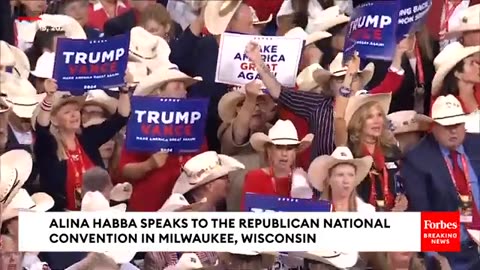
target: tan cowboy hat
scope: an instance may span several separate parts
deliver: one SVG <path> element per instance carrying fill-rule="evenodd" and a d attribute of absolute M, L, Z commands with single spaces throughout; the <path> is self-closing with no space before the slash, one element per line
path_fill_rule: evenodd
<path fill-rule="evenodd" d="M 138 26 L 131 29 L 130 32 L 129 59 L 131 60 L 145 64 L 148 68 L 152 70 L 162 66 L 169 63 L 170 47 L 166 41 L 160 37 L 152 34 L 143 28 Z"/>
<path fill-rule="evenodd" d="M 323 70 L 323 72 L 325 72 L 329 74 L 329 76 L 338 77 L 345 76 L 347 72 L 347 67 L 343 65 L 343 53 L 338 53 L 334 59 L 330 64 L 329 66 L 329 70 Z M 359 75 L 362 82 L 362 85 L 365 86 L 369 83 L 372 78 L 374 74 L 375 69 L 375 65 L 372 63 L 368 63 L 364 68 L 364 69 L 358 71 L 358 75 Z"/>
<path fill-rule="evenodd" d="M 25 210 L 29 211 L 38 212 L 45 212 L 49 210 L 54 206 L 55 202 L 51 196 L 47 194 L 42 192 L 36 193 L 30 196 L 26 190 L 22 188 L 20 188 L 9 204 L 4 208 L 1 216 L 2 222 L 9 220 L 13 218 L 18 217 L 19 211 Z"/>
<path fill-rule="evenodd" d="M 232 18 L 237 10 L 240 6 L 242 2 L 241 0 L 226 0 L 220 1 L 207 1 L 204 14 L 205 25 L 209 32 L 214 35 L 219 35 L 225 32 Z"/>
<path fill-rule="evenodd" d="M 21 118 L 31 118 L 36 107 L 38 103 L 42 101 L 46 94 L 38 94 L 35 88 L 27 79 L 23 79 L 15 76 L 9 76 L 0 82 L 0 87 L 1 91 L 7 94 L 6 102 L 10 104 L 13 109 L 13 113 Z"/>
<path fill-rule="evenodd" d="M 88 128 L 88 127 L 97 125 L 101 124 L 107 120 L 106 118 L 102 117 L 94 117 L 82 124 L 83 128 Z"/>
<path fill-rule="evenodd" d="M 446 37 L 448 38 L 452 38 L 460 36 L 463 32 L 476 31 L 480 31 L 480 4 L 476 4 L 467 8 L 464 13 L 464 16 L 460 18 L 460 23 L 454 27 L 453 27 L 446 33 Z"/>
<path fill-rule="evenodd" d="M 127 64 L 127 68 L 128 72 L 132 75 L 133 79 L 133 83 L 137 84 L 142 80 L 146 78 L 149 74 L 149 69 L 146 64 L 139 62 L 129 61 Z"/>
<path fill-rule="evenodd" d="M 347 126 L 355 112 L 361 107 L 366 104 L 370 102 L 374 102 L 379 103 L 385 114 L 388 113 L 392 97 L 392 93 L 370 94 L 358 91 L 355 96 L 350 97 L 347 106 L 345 110 L 345 114 L 344 118 L 346 122 Z"/>
<path fill-rule="evenodd" d="M 172 212 L 186 206 L 190 205 L 189 203 L 183 195 L 183 194 L 176 193 L 172 193 L 165 203 L 162 206 L 158 211 L 159 212 Z"/>
<path fill-rule="evenodd" d="M 31 71 L 32 75 L 38 78 L 46 79 L 53 78 L 53 73 L 55 61 L 55 53 L 51 52 L 44 52 L 37 60 L 35 68 L 35 70 Z"/>
<path fill-rule="evenodd" d="M 288 252 L 288 254 L 295 257 L 304 258 L 313 261 L 321 262 L 326 264 L 331 265 L 339 269 L 344 269 L 352 267 L 357 263 L 359 255 L 357 252 L 346 252 L 324 251 L 318 252 Z"/>
<path fill-rule="evenodd" d="M 74 103 L 78 104 L 81 108 L 85 102 L 86 96 L 75 96 L 70 93 L 71 92 L 65 91 L 57 91 L 56 93 L 55 91 L 54 101 L 52 105 L 51 115 L 55 115 L 57 113 L 60 108 L 67 104 Z M 34 116 L 35 118 L 35 114 L 34 112 Z"/>
<path fill-rule="evenodd" d="M 413 110 L 405 110 L 403 111 L 398 111 L 387 115 L 387 119 L 391 121 L 391 125 L 392 125 L 391 129 L 394 135 L 412 132 L 421 132 L 429 130 L 429 125 L 424 122 L 428 117 L 424 115 L 420 114 Z"/>
<path fill-rule="evenodd" d="M 4 206 L 8 205 L 18 191 L 24 184 L 30 176 L 33 167 L 33 163 L 32 159 L 31 154 L 24 150 L 16 149 L 17 150 L 12 150 L 5 153 L 0 156 L 0 169 L 1 173 L 0 182 L 0 204 L 4 205 Z"/>
<path fill-rule="evenodd" d="M 98 89 L 94 90 L 89 90 L 85 99 L 83 106 L 87 106 L 91 105 L 98 106 L 106 110 L 108 113 L 113 114 L 117 111 L 118 100 L 117 99 L 112 97 L 105 93 L 105 91 Z"/>
<path fill-rule="evenodd" d="M 330 169 L 339 164 L 347 163 L 355 166 L 356 170 L 356 180 L 355 187 L 366 177 L 370 170 L 373 162 L 372 156 L 366 156 L 362 158 L 354 158 L 352 153 L 348 147 L 342 146 L 341 147 L 337 147 L 331 155 L 323 155 L 316 158 L 312 161 L 309 167 L 308 172 L 308 179 L 313 187 L 320 191 L 323 191 L 325 187 L 325 181 L 327 180 L 329 171 Z"/>
<path fill-rule="evenodd" d="M 223 122 L 228 123 L 232 122 L 235 118 L 237 114 L 236 108 L 240 103 L 244 101 L 246 97 L 245 90 L 245 86 L 234 89 L 230 91 L 223 95 L 218 104 L 218 113 L 220 118 Z M 267 95 L 263 91 L 260 95 Z"/>
<path fill-rule="evenodd" d="M 202 153 L 195 156 L 185 163 L 182 169 L 182 173 L 177 180 L 172 191 L 174 193 L 185 194 L 198 187 L 206 184 L 228 174 L 228 173 L 242 169 L 246 169 L 244 165 L 235 159 L 226 155 L 218 154 L 213 151 L 208 151 L 203 153 Z"/>
<path fill-rule="evenodd" d="M 350 21 L 350 17 L 346 16 L 340 9 L 339 5 L 335 5 L 331 7 L 324 10 L 320 12 L 319 16 L 312 22 L 313 28 L 311 28 L 317 31 L 327 31 L 333 27 L 337 26 L 338 25 L 347 23 Z"/>
<path fill-rule="evenodd" d="M 125 183 L 120 183 L 115 185 L 112 189 L 110 193 L 110 200 L 112 200 L 116 202 L 123 202 L 129 200 L 133 192 L 133 185 L 127 182 L 123 182 Z"/>
<path fill-rule="evenodd" d="M 249 7 L 252 13 L 253 24 L 256 25 L 263 25 L 269 23 L 272 19 L 273 18 L 272 14 L 270 14 L 267 20 L 261 21 L 259 19 L 254 8 L 250 6 Z"/>
<path fill-rule="evenodd" d="M 87 39 L 87 36 L 82 26 L 78 22 L 78 21 L 71 17 L 66 15 L 56 14 L 40 14 L 40 20 L 37 21 L 38 25 L 38 30 L 46 29 L 47 27 L 51 27 L 55 30 L 57 29 L 61 31 L 62 30 L 64 31 L 67 38 L 74 39 Z M 33 42 L 33 38 L 31 41 Z"/>
<path fill-rule="evenodd" d="M 109 201 L 98 191 L 93 192 L 88 190 L 82 199 L 81 203 L 81 207 L 80 211 L 85 212 L 102 212 L 107 211 L 126 212 L 126 204 L 122 203 L 111 207 Z"/>
<path fill-rule="evenodd" d="M 459 100 L 455 96 L 451 95 L 445 96 L 439 96 L 435 101 L 432 106 L 431 117 L 425 117 L 421 119 L 427 122 L 434 122 L 443 126 L 449 126 L 458 124 L 462 124 L 467 122 L 468 118 L 463 109 Z"/>
<path fill-rule="evenodd" d="M 16 62 L 15 56 L 13 54 L 8 43 L 2 40 L 0 40 L 0 66 L 5 67 L 7 67 L 14 66 Z"/>
<path fill-rule="evenodd" d="M 303 46 L 306 46 L 315 42 L 332 36 L 330 33 L 322 31 L 316 31 L 310 34 L 309 34 L 304 30 L 300 27 L 295 27 L 290 30 L 284 35 L 285 37 L 294 38 L 300 38 L 304 40 L 305 41 L 305 45 Z"/>
<path fill-rule="evenodd" d="M 176 264 L 172 266 L 170 266 L 164 269 L 165 270 L 197 270 L 204 269 L 204 267 L 201 262 L 198 256 L 194 253 L 183 253 Z"/>
<path fill-rule="evenodd" d="M 149 75 L 138 84 L 133 94 L 137 96 L 146 96 L 150 94 L 154 90 L 161 87 L 167 83 L 171 81 L 181 81 L 185 83 L 185 87 L 187 88 L 197 82 L 202 81 L 202 77 L 191 77 L 187 75 L 180 71 L 176 65 L 170 64 L 169 68 L 161 68 L 156 70 Z"/>
<path fill-rule="evenodd" d="M 465 47 L 459 42 L 449 43 L 434 59 L 434 64 L 436 71 L 432 83 L 432 96 L 437 96 L 440 91 L 445 77 L 455 66 L 464 59 L 476 53 L 480 52 L 480 46 Z"/>
<path fill-rule="evenodd" d="M 310 133 L 300 140 L 298 138 L 298 134 L 296 128 L 290 120 L 278 120 L 269 130 L 267 135 L 261 132 L 254 133 L 250 138 L 250 143 L 255 150 L 259 152 L 264 152 L 266 144 L 268 143 L 276 145 L 298 145 L 297 151 L 300 152 L 304 150 L 310 146 L 313 139 L 314 135 Z"/>
<path fill-rule="evenodd" d="M 296 79 L 296 83 L 299 91 L 311 91 L 316 89 L 324 84 L 331 76 L 326 72 L 320 72 L 324 70 L 317 62 L 303 69 L 299 74 Z"/>

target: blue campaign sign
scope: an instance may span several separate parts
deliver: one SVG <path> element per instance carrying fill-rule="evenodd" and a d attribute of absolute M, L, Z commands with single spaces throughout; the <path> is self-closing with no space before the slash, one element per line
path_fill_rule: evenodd
<path fill-rule="evenodd" d="M 331 212 L 331 202 L 324 200 L 318 200 L 302 199 L 288 198 L 276 196 L 251 193 L 247 193 L 245 196 L 245 207 L 248 211 L 257 212 L 273 211 L 278 212 Z"/>
<path fill-rule="evenodd" d="M 355 8 L 351 17 L 345 40 L 344 49 L 344 63 L 349 60 L 356 50 L 362 58 L 391 60 L 393 56 L 397 43 L 410 33 L 417 30 L 424 21 L 427 13 L 431 5 L 431 0 L 401 0 L 399 1 L 377 1 L 367 2 Z"/>
<path fill-rule="evenodd" d="M 126 34 L 104 39 L 86 40 L 62 38 L 58 40 L 55 55 L 55 62 L 53 76 L 57 81 L 58 88 L 62 90 L 69 91 L 76 95 L 80 95 L 89 90 L 93 89 L 118 87 L 124 84 L 124 78 L 128 60 L 128 54 L 130 35 Z"/>
<path fill-rule="evenodd" d="M 197 152 L 201 147 L 204 142 L 205 128 L 209 99 L 169 99 L 153 97 L 137 96 L 131 97 L 132 107 L 132 112 L 127 125 L 126 148 L 130 150 L 144 152 L 154 152 L 161 151 L 179 153 L 186 153 Z"/>

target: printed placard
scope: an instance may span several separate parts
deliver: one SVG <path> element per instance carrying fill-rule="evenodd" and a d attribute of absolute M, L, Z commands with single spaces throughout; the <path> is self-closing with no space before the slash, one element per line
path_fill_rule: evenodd
<path fill-rule="evenodd" d="M 269 195 L 265 195 L 252 193 L 247 193 L 245 196 L 245 206 L 248 211 L 257 212 L 273 211 L 276 212 L 331 212 L 332 208 L 330 202 L 325 200 L 303 199 L 289 198 Z"/>
<path fill-rule="evenodd" d="M 127 126 L 126 148 L 130 150 L 144 152 L 155 152 L 159 151 L 181 153 L 189 153 L 199 151 L 204 141 L 205 128 L 209 99 L 169 99 L 152 97 L 136 96 L 132 96 L 132 114 L 129 119 Z"/>
<path fill-rule="evenodd" d="M 302 52 L 304 41 L 298 38 L 290 38 L 281 36 L 269 37 L 228 33 L 224 33 L 221 37 L 218 56 L 215 81 L 221 83 L 237 86 L 242 86 L 255 79 L 260 79 L 255 66 L 249 59 L 245 52 L 246 45 L 252 40 L 260 44 L 261 54 L 265 63 L 281 85 L 289 87 L 294 87 L 300 59 Z"/>
<path fill-rule="evenodd" d="M 55 63 L 53 77 L 57 80 L 58 88 L 65 91 L 69 91 L 73 94 L 80 95 L 89 90 L 94 89 L 119 87 L 124 84 L 124 78 L 128 60 L 128 54 L 130 35 L 126 34 L 105 39 L 87 40 L 62 38 L 58 40 L 55 55 Z"/>

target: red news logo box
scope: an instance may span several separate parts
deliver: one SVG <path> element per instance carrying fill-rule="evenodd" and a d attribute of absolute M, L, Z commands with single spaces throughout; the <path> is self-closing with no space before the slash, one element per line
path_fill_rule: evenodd
<path fill-rule="evenodd" d="M 421 252 L 460 252 L 460 212 L 421 212 Z"/>

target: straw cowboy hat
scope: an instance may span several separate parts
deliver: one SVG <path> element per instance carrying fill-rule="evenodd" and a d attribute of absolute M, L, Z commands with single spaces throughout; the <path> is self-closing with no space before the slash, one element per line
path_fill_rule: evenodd
<path fill-rule="evenodd" d="M 447 37 L 450 38 L 461 35 L 463 32 L 476 31 L 480 31 L 480 4 L 476 4 L 467 8 L 464 13 L 464 16 L 460 18 L 460 23 L 454 27 L 451 28 L 446 34 Z"/>
<path fill-rule="evenodd" d="M 304 40 L 305 42 L 304 46 L 306 46 L 320 40 L 331 37 L 332 36 L 330 33 L 322 31 L 316 31 L 310 34 L 309 34 L 304 30 L 300 27 L 295 27 L 288 31 L 284 36 L 290 38 L 300 38 Z"/>
<path fill-rule="evenodd" d="M 118 100 L 117 99 L 112 97 L 105 93 L 105 91 L 98 89 L 94 90 L 89 90 L 85 99 L 83 106 L 87 106 L 91 105 L 100 107 L 107 111 L 108 113 L 113 114 L 117 111 Z"/>
<path fill-rule="evenodd" d="M 133 83 L 137 84 L 142 80 L 146 78 L 149 74 L 149 69 L 146 64 L 139 62 L 129 61 L 127 64 L 127 68 L 128 72 L 132 75 L 133 79 Z"/>
<path fill-rule="evenodd" d="M 334 59 L 330 64 L 329 66 L 329 70 L 322 70 L 324 71 L 321 71 L 326 73 L 330 76 L 336 77 L 345 76 L 347 72 L 348 68 L 346 68 L 348 67 L 343 65 L 343 53 L 338 53 Z M 362 86 L 364 86 L 368 84 L 372 78 L 374 74 L 375 69 L 375 65 L 373 63 L 369 63 L 361 70 L 359 70 L 357 74 L 359 75 L 360 79 L 362 82 Z"/>
<path fill-rule="evenodd" d="M 35 70 L 31 71 L 32 75 L 38 78 L 48 79 L 49 78 L 53 78 L 53 74 L 55 59 L 55 53 L 51 52 L 44 52 L 37 60 L 35 68 Z"/>
<path fill-rule="evenodd" d="M 208 151 L 203 153 L 202 153 L 195 156 L 185 163 L 182 169 L 182 173 L 177 180 L 172 191 L 174 193 L 185 194 L 198 187 L 204 185 L 221 177 L 228 175 L 228 173 L 242 169 L 246 169 L 244 165 L 230 156 L 219 154 L 213 151 Z"/>
<path fill-rule="evenodd" d="M 12 52 L 8 43 L 2 40 L 0 40 L 0 66 L 5 67 L 7 67 L 14 66 L 16 61 L 15 57 Z"/>
<path fill-rule="evenodd" d="M 310 133 L 300 140 L 299 140 L 297 131 L 293 123 L 289 120 L 278 120 L 269 130 L 267 135 L 261 132 L 253 133 L 250 139 L 250 143 L 254 149 L 258 152 L 264 152 L 266 144 L 268 143 L 276 145 L 298 145 L 297 151 L 300 152 L 304 150 L 309 147 L 314 137 L 314 135 Z"/>
<path fill-rule="evenodd" d="M 413 110 L 406 110 L 402 111 L 398 111 L 387 115 L 387 119 L 391 121 L 391 130 L 394 135 L 412 132 L 420 132 L 427 131 L 429 128 L 428 123 L 427 125 L 423 119 L 429 118 L 427 116 L 419 114 Z"/>
<path fill-rule="evenodd" d="M 242 2 L 241 0 L 225 0 L 221 1 L 208 1 L 206 2 L 204 15 L 205 25 L 209 32 L 214 35 L 219 35 L 225 32 L 232 18 L 237 10 L 240 6 Z"/>
<path fill-rule="evenodd" d="M 303 69 L 296 78 L 296 82 L 297 86 L 300 91 L 311 91 L 316 89 L 324 84 L 331 76 L 326 72 L 322 72 L 324 69 L 317 62 Z"/>
<path fill-rule="evenodd" d="M 123 202 L 129 200 L 131 196 L 133 191 L 133 185 L 127 182 L 123 182 L 125 183 L 120 183 L 114 186 L 111 191 L 110 194 L 110 200 L 112 200 L 116 202 Z"/>
<path fill-rule="evenodd" d="M 357 263 L 358 257 L 358 252 L 351 252 L 345 253 L 347 252 L 325 251 L 321 251 L 319 252 L 290 252 L 287 254 L 294 256 L 324 263 L 336 267 L 340 269 L 345 269 L 353 266 Z"/>
<path fill-rule="evenodd" d="M 53 30 L 60 29 L 64 31 L 67 38 L 74 39 L 87 39 L 86 33 L 83 28 L 78 22 L 78 21 L 71 17 L 66 15 L 56 14 L 42 14 L 37 22 L 38 22 L 38 29 L 40 30 L 45 29 L 52 26 Z"/>
<path fill-rule="evenodd" d="M 427 122 L 434 122 L 443 126 L 448 126 L 465 123 L 468 119 L 468 117 L 465 113 L 463 109 L 459 100 L 455 96 L 451 95 L 445 96 L 439 96 L 435 101 L 432 106 L 432 110 L 431 117 L 425 117 L 421 119 Z"/>
<path fill-rule="evenodd" d="M 24 150 L 16 149 L 7 152 L 0 156 L 0 170 L 1 174 L 0 181 L 0 203 L 4 205 L 4 206 L 8 205 L 18 191 L 24 184 L 28 179 L 31 173 L 33 166 L 33 162 L 30 153 Z"/>
<path fill-rule="evenodd" d="M 25 189 L 21 188 L 16 194 L 8 205 L 3 210 L 1 218 L 3 222 L 19 216 L 18 215 L 19 211 L 26 210 L 36 212 L 45 212 L 49 210 L 53 207 L 55 203 L 52 197 L 47 194 L 42 192 L 36 193 L 31 196 L 28 193 Z"/>
<path fill-rule="evenodd" d="M 131 29 L 130 32 L 129 58 L 133 61 L 143 63 L 149 68 L 153 70 L 162 65 L 169 63 L 168 59 L 171 51 L 170 47 L 166 41 L 160 37 L 154 35 L 149 32 L 141 27 L 138 26 Z"/>
<path fill-rule="evenodd" d="M 312 22 L 313 28 L 317 31 L 326 31 L 333 27 L 338 25 L 347 23 L 350 21 L 350 17 L 347 16 L 341 11 L 339 6 L 335 5 L 331 7 L 324 10 L 320 12 L 319 16 Z"/>
<path fill-rule="evenodd" d="M 347 163 L 355 166 L 356 170 L 356 180 L 355 187 L 366 177 L 370 170 L 372 165 L 373 160 L 371 156 L 366 156 L 362 158 L 354 158 L 352 153 L 348 147 L 342 146 L 341 147 L 337 147 L 331 155 L 323 155 L 316 158 L 312 161 L 309 167 L 308 172 L 308 178 L 312 186 L 318 190 L 323 191 L 325 187 L 325 181 L 327 180 L 329 171 L 330 169 L 339 164 Z"/>
<path fill-rule="evenodd" d="M 362 91 L 358 91 L 355 96 L 350 97 L 347 105 L 345 110 L 345 114 L 344 118 L 346 122 L 347 126 L 355 112 L 361 107 L 366 104 L 370 102 L 375 102 L 379 104 L 383 110 L 386 115 L 388 113 L 392 97 L 392 93 L 370 94 Z"/>
<path fill-rule="evenodd" d="M 46 93 L 38 94 L 34 86 L 26 79 L 18 78 L 14 77 L 4 81 L 0 83 L 0 87 L 7 95 L 6 101 L 11 104 L 12 110 L 14 114 L 21 118 L 31 118 L 37 105 L 43 100 L 46 95 Z"/>
<path fill-rule="evenodd" d="M 58 110 L 66 104 L 75 103 L 82 107 L 85 101 L 86 97 L 87 96 L 76 96 L 67 91 L 56 91 L 54 95 L 54 101 L 52 105 L 51 115 L 55 115 Z"/>
<path fill-rule="evenodd" d="M 191 77 L 180 71 L 176 65 L 170 64 L 169 68 L 161 68 L 156 70 L 142 80 L 137 86 L 133 94 L 137 96 L 146 96 L 150 94 L 154 90 L 163 86 L 169 82 L 174 81 L 181 81 L 185 83 L 185 87 L 187 88 L 197 82 L 202 81 L 202 77 Z"/>
<path fill-rule="evenodd" d="M 178 193 L 172 193 L 165 203 L 162 206 L 158 211 L 161 212 L 172 212 L 177 210 L 183 207 L 190 205 L 189 203 L 183 195 Z"/>
<path fill-rule="evenodd" d="M 480 52 L 480 46 L 464 47 L 460 42 L 449 43 L 434 59 L 434 64 L 436 71 L 432 83 L 432 95 L 437 96 L 441 89 L 445 76 L 460 62 L 464 59 L 476 53 Z"/>
<path fill-rule="evenodd" d="M 249 7 L 252 13 L 253 24 L 256 25 L 261 25 L 269 23 L 272 19 L 273 17 L 271 13 L 268 18 L 269 19 L 263 20 L 265 21 L 260 21 L 258 17 L 254 8 L 250 6 Z"/>

